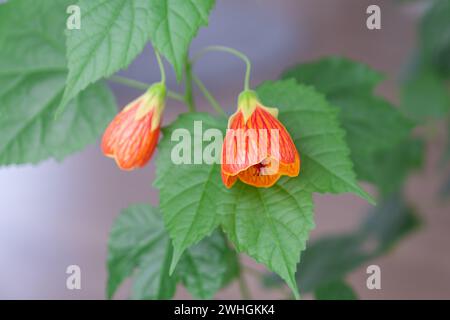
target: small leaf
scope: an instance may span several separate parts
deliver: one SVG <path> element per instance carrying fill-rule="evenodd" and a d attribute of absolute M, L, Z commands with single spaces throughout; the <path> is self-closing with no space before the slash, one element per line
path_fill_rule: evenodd
<path fill-rule="evenodd" d="M 313 192 L 328 193 L 339 193 L 352 192 L 374 204 L 374 200 L 357 184 L 352 162 L 349 156 L 350 151 L 344 139 L 345 132 L 340 127 L 337 118 L 337 110 L 332 108 L 323 97 L 312 88 L 297 84 L 293 79 L 275 82 L 265 82 L 256 90 L 265 105 L 279 108 L 279 117 L 290 133 L 299 151 L 302 163 L 299 178 L 307 181 L 308 188 Z"/>
<path fill-rule="evenodd" d="M 91 83 L 108 76 L 125 67 L 142 51 L 150 36 L 153 10 L 150 0 L 79 0 L 77 4 L 81 10 L 81 29 L 67 30 L 67 56 L 69 72 L 67 77 L 65 90 L 61 103 L 61 108 L 65 107 L 68 102 Z"/>
<path fill-rule="evenodd" d="M 420 44 L 425 60 L 434 67 L 437 72 L 448 79 L 450 75 L 450 19 L 448 18 L 450 15 L 450 1 L 445 1 L 435 0 L 423 17 L 419 29 L 419 37 Z"/>
<path fill-rule="evenodd" d="M 361 232 L 367 236 L 365 237 L 371 237 L 376 239 L 377 245 L 374 252 L 379 255 L 390 250 L 406 236 L 419 227 L 421 222 L 419 218 L 411 208 L 407 207 L 404 201 L 399 194 L 394 193 L 381 204 L 379 208 L 373 209 L 361 226 Z"/>
<path fill-rule="evenodd" d="M 400 190 L 406 179 L 412 171 L 419 169 L 423 165 L 424 151 L 424 142 L 419 139 L 408 138 L 398 144 L 391 149 L 387 150 L 381 150 L 360 158 L 365 163 L 364 167 L 360 167 L 358 173 L 361 179 L 372 182 L 377 186 L 382 195 L 387 195 L 391 194 L 397 190 Z"/>
<path fill-rule="evenodd" d="M 285 79 L 294 78 L 297 82 L 314 86 L 319 91 L 327 96 L 331 96 L 336 94 L 341 95 L 349 91 L 354 92 L 358 92 L 362 95 L 371 93 L 374 88 L 382 79 L 382 75 L 365 65 L 345 58 L 337 57 L 324 58 L 314 62 L 297 65 L 286 70 L 280 78 Z"/>
<path fill-rule="evenodd" d="M 420 69 L 407 80 L 402 89 L 402 110 L 413 119 L 419 121 L 423 121 L 429 118 L 439 119 L 446 115 L 450 109 L 450 94 L 445 82 L 436 72 L 430 69 Z"/>
<path fill-rule="evenodd" d="M 365 180 L 359 173 L 365 169 L 367 155 L 371 156 L 377 152 L 384 152 L 388 153 L 393 151 L 395 146 L 408 137 L 412 128 L 412 123 L 408 120 L 393 106 L 388 102 L 383 99 L 370 95 L 364 96 L 349 93 L 351 94 L 335 96 L 330 98 L 333 104 L 340 108 L 339 117 L 343 126 L 347 133 L 346 138 L 351 151 L 351 156 L 355 166 L 355 170 L 360 180 Z"/>
<path fill-rule="evenodd" d="M 172 249 L 169 237 L 165 232 L 163 222 L 159 214 L 158 210 L 148 205 L 135 205 L 124 210 L 114 223 L 112 228 L 108 245 L 108 284 L 107 295 L 110 299 L 124 279 L 132 275 L 133 271 L 137 268 L 139 269 L 133 285 L 133 299 L 168 299 L 174 295 L 177 281 L 176 276 L 170 277 L 168 270 L 172 256 Z"/>
<path fill-rule="evenodd" d="M 182 115 L 168 127 L 163 130 L 164 137 L 159 144 L 159 152 L 157 162 L 157 175 L 154 185 L 160 189 L 160 205 L 164 216 L 164 220 L 174 245 L 174 256 L 171 267 L 171 273 L 185 249 L 196 243 L 208 235 L 218 226 L 220 221 L 218 217 L 219 207 L 219 199 L 226 197 L 228 192 L 222 183 L 220 175 L 220 164 L 194 164 L 194 154 L 203 155 L 203 132 L 209 128 L 215 128 L 223 131 L 226 125 L 224 121 L 216 119 L 204 113 Z M 191 154 L 189 158 L 190 164 L 174 164 L 172 157 L 173 147 L 182 143 L 187 143 L 188 149 Z M 187 140 L 172 141 L 171 137 L 173 132 L 179 128 L 188 134 Z M 203 129 L 194 132 L 194 121 L 201 125 Z M 220 156 L 221 148 L 215 156 Z M 220 149 L 222 141 L 220 140 Z"/>
<path fill-rule="evenodd" d="M 110 299 L 124 279 L 133 275 L 132 299 L 171 299 L 175 293 L 177 283 L 182 281 L 188 290 L 197 298 L 212 298 L 214 294 L 236 276 L 236 254 L 229 249 L 223 235 L 218 231 L 214 232 L 212 236 L 205 238 L 198 244 L 188 249 L 182 257 L 179 266 L 173 275 L 169 276 L 169 269 L 173 253 L 172 245 L 168 234 L 165 229 L 162 217 L 159 211 L 151 206 L 142 204 L 143 205 L 134 205 L 123 211 L 116 220 L 112 228 L 108 245 L 108 282 L 107 295 Z"/>
<path fill-rule="evenodd" d="M 367 263 L 371 260 L 386 253 L 418 227 L 419 222 L 414 212 L 406 206 L 403 199 L 398 195 L 394 194 L 377 205 L 369 214 L 358 230 L 353 233 L 326 237 L 311 245 L 303 256 L 303 263 L 299 265 L 297 278 L 305 292 L 313 291 L 330 282 L 344 278 L 347 274 L 358 267 Z"/>
<path fill-rule="evenodd" d="M 353 234 L 330 236 L 321 239 L 309 245 L 308 249 L 303 253 L 302 263 L 298 265 L 297 278 L 298 283 L 303 293 L 311 292 L 328 283 L 341 279 L 348 273 L 370 260 L 372 256 L 370 252 L 366 252 L 362 246 L 365 238 L 357 232 Z"/>
<path fill-rule="evenodd" d="M 176 290 L 177 278 L 176 274 L 172 276 L 168 275 L 168 271 L 170 264 L 173 250 L 170 242 L 167 238 L 164 245 L 158 245 L 151 249 L 147 253 L 143 255 L 139 263 L 137 272 L 133 280 L 132 293 L 131 298 L 139 300 L 160 299 L 169 299 L 173 297 Z"/>
<path fill-rule="evenodd" d="M 30 7 L 30 1 L 17 0 L 0 6 L 0 87 L 0 165 L 35 163 L 51 157 L 59 160 L 95 141 L 117 111 L 112 93 L 103 84 L 95 84 L 71 101 L 71 108 L 62 114 L 55 121 L 54 114 L 64 89 L 64 80 L 66 73 L 64 39 L 65 17 L 63 13 L 70 2 L 66 0 L 49 1 L 41 1 Z"/>
<path fill-rule="evenodd" d="M 407 138 L 412 128 L 412 123 L 408 120 L 393 106 L 382 98 L 374 96 L 373 90 L 383 77 L 366 65 L 343 58 L 331 57 L 322 59 L 311 63 L 301 64 L 284 73 L 283 77 L 290 77 L 295 79 L 300 83 L 312 85 L 319 91 L 326 95 L 331 104 L 339 108 L 339 119 L 346 132 L 346 140 L 350 149 L 355 171 L 359 180 L 375 183 L 382 164 L 375 162 L 376 155 L 395 152 L 397 145 Z M 395 172 L 389 172 L 394 175 L 394 180 L 400 180 L 404 177 L 396 177 Z M 376 169 L 371 164 L 377 165 Z"/>
<path fill-rule="evenodd" d="M 312 196 L 310 192 L 306 190 L 300 180 L 284 178 L 270 188 L 255 188 L 239 182 L 232 188 L 234 199 L 225 206 L 224 215 L 222 225 L 225 231 L 238 250 L 246 253 L 278 274 L 285 280 L 294 293 L 298 298 L 298 291 L 295 279 L 295 272 L 296 266 L 300 259 L 300 252 L 305 249 L 310 230 L 314 227 Z"/>
<path fill-rule="evenodd" d="M 296 277 L 302 293 L 312 292 L 330 283 L 341 280 L 350 272 L 376 258 L 386 253 L 417 228 L 421 224 L 413 211 L 407 207 L 402 198 L 398 194 L 394 194 L 376 206 L 357 230 L 351 233 L 328 236 L 316 241 L 309 245 L 307 250 L 303 253 L 302 261 L 298 266 Z M 264 282 L 266 286 L 273 287 L 281 285 L 282 281 L 276 276 L 272 274 L 265 277 Z"/>
<path fill-rule="evenodd" d="M 342 281 L 335 281 L 325 285 L 315 290 L 315 298 L 318 300 L 357 300 L 357 296 L 355 292 L 348 284 L 341 280 Z"/>
<path fill-rule="evenodd" d="M 151 15 L 149 19 L 152 43 L 168 60 L 173 65 L 178 79 L 181 79 L 182 73 L 184 69 L 190 43 L 196 35 L 199 28 L 208 24 L 208 17 L 210 12 L 214 6 L 215 0 L 148 0 L 151 6 Z"/>
<path fill-rule="evenodd" d="M 176 271 L 180 276 L 182 282 L 188 291 L 195 297 L 201 299 L 211 299 L 217 291 L 237 276 L 238 269 L 236 267 L 238 263 L 235 252 L 229 249 L 222 233 L 217 231 L 210 236 L 204 239 L 194 246 L 186 250 L 178 266 Z"/>

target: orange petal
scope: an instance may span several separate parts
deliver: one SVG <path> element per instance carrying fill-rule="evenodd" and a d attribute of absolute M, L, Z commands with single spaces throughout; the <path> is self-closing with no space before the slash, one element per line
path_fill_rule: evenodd
<path fill-rule="evenodd" d="M 232 176 L 225 174 L 222 171 L 222 180 L 224 184 L 227 188 L 231 188 L 235 183 L 237 181 L 237 177 L 236 176 Z"/>
<path fill-rule="evenodd" d="M 234 184 L 237 178 L 247 184 L 259 187 L 270 187 L 283 175 L 294 177 L 298 175 L 300 170 L 300 157 L 293 141 L 287 130 L 276 117 L 277 113 L 277 109 L 267 107 L 260 105 L 247 108 L 247 120 L 239 109 L 235 114 L 230 117 L 227 133 L 225 137 L 222 152 L 222 178 L 225 185 L 229 188 Z"/>

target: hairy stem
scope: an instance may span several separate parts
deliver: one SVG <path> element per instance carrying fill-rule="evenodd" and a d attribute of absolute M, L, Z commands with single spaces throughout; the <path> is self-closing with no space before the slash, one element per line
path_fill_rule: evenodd
<path fill-rule="evenodd" d="M 161 82 L 164 83 L 165 83 L 166 79 L 166 75 L 163 62 L 162 61 L 161 57 L 158 51 L 159 50 L 154 49 L 155 54 L 158 64 L 160 70 L 161 78 Z"/>
<path fill-rule="evenodd" d="M 245 267 L 241 261 L 239 261 L 239 276 L 238 280 L 241 296 L 243 300 L 250 300 L 252 299 L 246 280 L 244 276 L 244 269 Z"/>
<path fill-rule="evenodd" d="M 249 266 L 243 265 L 242 268 L 248 272 L 256 277 L 261 278 L 266 274 L 263 272 L 253 268 Z"/>
<path fill-rule="evenodd" d="M 146 83 L 135 80 L 120 76 L 115 75 L 107 79 L 113 82 L 117 83 L 133 88 L 141 90 L 147 90 L 151 85 Z M 167 91 L 167 96 L 172 99 L 175 100 L 182 102 L 186 102 L 183 96 L 175 92 L 168 90 Z"/>
<path fill-rule="evenodd" d="M 186 103 L 188 106 L 190 112 L 195 112 L 196 110 L 195 102 L 193 92 L 193 88 L 192 81 L 193 83 L 192 74 L 192 66 L 189 60 L 186 62 L 185 73 L 185 94 L 184 99 Z"/>
<path fill-rule="evenodd" d="M 239 58 L 245 62 L 246 66 L 246 70 L 244 84 L 244 90 L 249 91 L 250 87 L 251 61 L 246 55 L 239 51 L 235 49 L 228 47 L 215 45 L 217 46 L 210 46 L 206 47 L 197 53 L 194 57 L 192 61 L 193 64 L 205 54 L 209 52 L 215 51 L 226 52 L 231 54 Z"/>

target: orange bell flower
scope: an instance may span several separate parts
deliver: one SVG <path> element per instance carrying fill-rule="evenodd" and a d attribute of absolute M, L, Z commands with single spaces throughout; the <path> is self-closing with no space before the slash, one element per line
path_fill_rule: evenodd
<path fill-rule="evenodd" d="M 291 137 L 286 129 L 277 118 L 279 109 L 263 106 L 253 91 L 244 91 L 239 96 L 237 112 L 229 118 L 228 128 L 222 148 L 222 180 L 227 188 L 231 188 L 238 178 L 245 183 L 257 187 L 271 187 L 283 174 L 292 177 L 298 176 L 300 169 L 300 157 Z"/>
<path fill-rule="evenodd" d="M 120 169 L 125 170 L 132 170 L 136 168 L 143 167 L 150 159 L 156 147 L 159 137 L 161 118 L 165 104 L 166 86 L 162 83 L 156 83 L 150 87 L 146 93 L 130 103 L 120 112 L 116 116 L 108 126 L 103 136 L 101 145 L 103 153 L 108 157 L 114 158 Z"/>

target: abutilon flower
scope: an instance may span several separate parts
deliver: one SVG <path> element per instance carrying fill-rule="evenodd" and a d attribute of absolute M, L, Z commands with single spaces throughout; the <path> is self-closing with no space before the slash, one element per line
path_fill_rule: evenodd
<path fill-rule="evenodd" d="M 298 176 L 300 169 L 300 158 L 294 143 L 288 132 L 281 122 L 277 118 L 279 109 L 263 106 L 253 91 L 243 91 L 239 97 L 237 111 L 229 118 L 228 127 L 222 149 L 222 180 L 227 188 L 231 188 L 238 179 L 247 184 L 258 187 L 271 187 L 283 174 L 292 177 Z"/>
<path fill-rule="evenodd" d="M 146 93 L 130 103 L 120 112 L 119 112 L 106 129 L 102 139 L 101 147 L 104 154 L 109 157 L 114 158 L 120 169 L 125 170 L 132 170 L 136 168 L 143 167 L 150 159 L 156 147 L 159 137 L 161 118 L 165 104 L 166 86 L 162 83 L 156 83 L 150 87 Z"/>

